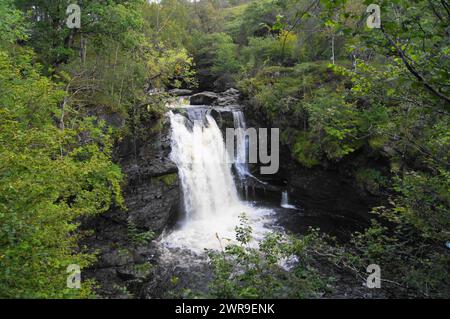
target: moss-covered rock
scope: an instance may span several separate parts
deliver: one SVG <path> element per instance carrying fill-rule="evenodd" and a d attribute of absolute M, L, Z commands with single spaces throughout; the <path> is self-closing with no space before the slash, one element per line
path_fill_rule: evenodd
<path fill-rule="evenodd" d="M 178 174 L 176 173 L 171 173 L 173 174 L 169 174 L 157 177 L 156 179 L 163 182 L 166 186 L 173 186 L 177 180 L 178 178 Z"/>

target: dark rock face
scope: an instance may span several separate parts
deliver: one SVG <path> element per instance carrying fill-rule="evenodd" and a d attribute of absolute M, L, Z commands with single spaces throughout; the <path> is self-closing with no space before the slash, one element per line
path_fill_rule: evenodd
<path fill-rule="evenodd" d="M 142 136 L 130 136 L 123 140 L 117 148 L 117 154 L 118 162 L 121 166 L 124 173 L 127 177 L 127 184 L 124 188 L 124 192 L 129 218 L 133 219 L 136 225 L 141 228 L 150 230 L 160 234 L 174 216 L 178 210 L 179 198 L 179 185 L 177 175 L 177 166 L 168 158 L 171 150 L 170 143 L 170 124 L 167 118 L 163 118 L 159 124 L 163 126 L 160 130 L 152 133 L 153 127 L 145 128 Z M 149 132 L 144 132 L 147 128 Z"/>
<path fill-rule="evenodd" d="M 187 290 L 197 292 L 203 291 L 204 292 L 208 291 L 208 287 L 209 283 L 212 278 L 212 273 L 206 255 L 197 255 L 192 253 L 187 250 L 179 249 L 174 249 L 171 251 L 163 251 L 159 257 L 157 266 L 152 269 L 153 273 L 152 280 L 147 281 L 140 295 L 146 299 L 157 299 L 161 298 L 176 299 L 180 299 L 191 298 L 186 294 Z"/>
<path fill-rule="evenodd" d="M 89 278 L 93 278 L 100 284 L 99 295 L 108 298 L 139 298 L 144 285 L 152 276 L 152 266 L 156 249 L 151 242 L 146 239 L 152 233 L 159 235 L 168 226 L 175 222 L 178 216 L 180 201 L 180 190 L 176 166 L 169 158 L 170 150 L 170 124 L 167 118 L 161 119 L 147 119 L 140 121 L 123 140 L 116 145 L 114 157 L 116 163 L 120 165 L 125 176 L 125 182 L 122 188 L 127 211 L 114 207 L 108 212 L 90 219 L 83 222 L 83 229 L 93 231 L 93 235 L 89 236 L 84 243 L 88 248 L 99 251 L 97 263 L 83 275 Z"/>
<path fill-rule="evenodd" d="M 344 241 L 348 239 L 351 231 L 361 230 L 368 225 L 370 218 L 369 213 L 372 207 L 376 206 L 377 200 L 368 194 L 363 194 L 359 192 L 353 183 L 353 180 L 338 170 L 318 168 L 314 169 L 307 169 L 298 164 L 293 160 L 284 159 L 279 175 L 285 184 L 284 189 L 289 193 L 292 203 L 303 209 L 303 216 L 293 216 L 289 215 L 281 216 L 287 228 L 294 232 L 299 233 L 306 232 L 309 226 L 318 227 L 325 232 L 336 236 L 340 239 Z"/>
<path fill-rule="evenodd" d="M 214 103 L 215 106 L 227 107 L 232 106 L 237 106 L 239 105 L 240 93 L 237 89 L 231 88 L 223 92 L 218 95 L 218 98 Z"/>
<path fill-rule="evenodd" d="M 216 102 L 219 97 L 217 93 L 205 91 L 205 92 L 198 93 L 191 96 L 190 101 L 191 105 L 211 105 L 215 102 Z"/>
<path fill-rule="evenodd" d="M 260 180 L 268 183 L 272 187 L 266 187 L 260 184 L 250 185 L 253 190 L 249 192 L 257 200 L 268 205 L 272 203 L 281 203 L 281 191 L 288 191 L 290 203 L 300 208 L 298 211 L 282 211 L 278 217 L 281 224 L 287 229 L 295 233 L 303 233 L 307 231 L 309 226 L 316 227 L 345 241 L 353 230 L 361 230 L 368 225 L 369 221 L 372 217 L 369 213 L 373 207 L 380 206 L 380 198 L 362 190 L 356 184 L 354 176 L 348 172 L 358 161 L 359 155 L 355 154 L 355 158 L 349 158 L 334 165 L 330 164 L 313 168 L 306 168 L 297 162 L 288 146 L 281 142 L 280 149 L 280 167 L 278 173 L 273 175 L 259 175 L 259 165 L 250 165 L 251 172 Z M 243 108 L 245 113 L 248 127 L 261 128 L 275 128 L 302 127 L 297 118 L 280 114 L 275 121 L 270 121 L 260 109 L 250 101 L 246 101 Z"/>

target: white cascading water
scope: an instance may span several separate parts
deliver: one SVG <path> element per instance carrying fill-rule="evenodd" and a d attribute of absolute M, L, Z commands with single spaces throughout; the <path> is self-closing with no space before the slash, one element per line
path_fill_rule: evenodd
<path fill-rule="evenodd" d="M 238 193 L 233 178 L 230 161 L 226 161 L 227 153 L 222 133 L 214 119 L 209 115 L 205 114 L 205 109 L 187 110 L 189 119 L 180 114 L 169 113 L 172 130 L 172 149 L 171 158 L 177 165 L 182 188 L 186 218 L 181 227 L 164 237 L 162 241 L 170 247 L 184 248 L 201 253 L 205 248 L 212 249 L 220 249 L 235 238 L 234 228 L 239 224 L 239 216 L 244 212 L 250 220 L 256 238 L 261 237 L 266 231 L 264 220 L 270 211 L 257 209 L 239 200 Z"/>
<path fill-rule="evenodd" d="M 234 124 L 235 129 L 241 129 L 237 131 L 237 141 L 236 150 L 235 165 L 236 171 L 240 180 L 242 181 L 250 175 L 248 167 L 247 159 L 248 155 L 248 142 L 245 135 L 246 123 L 244 117 L 243 112 L 239 110 L 232 111 L 233 116 Z"/>
<path fill-rule="evenodd" d="M 234 128 L 237 129 L 236 144 L 236 151 L 234 165 L 238 179 L 239 185 L 244 193 L 245 199 L 248 199 L 248 188 L 247 179 L 252 176 L 249 171 L 248 164 L 248 141 L 245 132 L 247 128 L 243 112 L 239 110 L 235 110 L 231 113 L 233 114 Z"/>
<path fill-rule="evenodd" d="M 289 204 L 289 199 L 287 190 L 282 192 L 281 207 L 288 209 L 295 209 L 297 208 L 293 205 Z"/>

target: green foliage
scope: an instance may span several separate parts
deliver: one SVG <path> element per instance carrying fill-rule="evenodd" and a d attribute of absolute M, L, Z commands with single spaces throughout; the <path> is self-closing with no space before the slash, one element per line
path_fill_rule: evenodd
<path fill-rule="evenodd" d="M 355 178 L 357 183 L 365 189 L 374 194 L 379 194 L 381 189 L 382 188 L 388 186 L 388 181 L 386 177 L 382 175 L 382 173 L 378 170 L 370 168 L 359 168 L 355 173 Z"/>
<path fill-rule="evenodd" d="M 298 133 L 292 150 L 293 154 L 300 163 L 306 167 L 310 168 L 320 164 L 320 150 L 317 145 L 312 142 L 307 131 Z"/>
<path fill-rule="evenodd" d="M 217 50 L 215 59 L 213 61 L 213 65 L 211 69 L 213 73 L 218 74 L 223 74 L 224 72 L 235 73 L 239 70 L 240 66 L 238 63 L 236 56 L 236 45 L 232 43 L 231 38 L 226 37 L 223 42 L 217 43 Z"/>
<path fill-rule="evenodd" d="M 365 231 L 353 233 L 350 243 L 343 245 L 336 245 L 325 240 L 320 242 L 318 249 L 314 248 L 312 256 L 316 258 L 320 256 L 327 256 L 326 260 L 342 270 L 347 271 L 363 281 L 367 278 L 366 267 L 374 263 L 381 267 L 382 275 L 382 289 L 392 297 L 446 298 L 450 292 L 450 287 L 448 282 L 450 258 L 445 245 L 448 241 L 449 220 L 448 211 L 448 193 L 449 181 L 447 172 L 442 172 L 435 176 L 430 176 L 425 174 L 409 173 L 403 178 L 395 179 L 394 185 L 398 194 L 392 197 L 389 207 L 377 207 L 372 211 L 377 217 Z M 364 175 L 380 176 L 372 170 L 367 170 Z"/>
<path fill-rule="evenodd" d="M 239 5 L 230 7 L 223 10 L 224 14 L 224 32 L 232 36 L 233 39 L 237 39 L 243 22 L 243 15 L 245 11 L 248 7 L 250 3 L 244 3 Z"/>
<path fill-rule="evenodd" d="M 40 0 L 36 1 L 24 0 L 15 0 L 17 7 L 27 13 L 27 17 L 33 31 L 30 42 L 33 48 L 39 53 L 39 57 L 48 65 L 56 66 L 62 63 L 66 63 L 76 56 L 78 43 L 83 38 L 93 42 L 95 49 L 106 49 L 111 41 L 116 41 L 126 47 L 135 46 L 137 42 L 142 41 L 139 31 L 143 24 L 139 9 L 145 1 L 139 0 L 127 1 L 126 5 L 121 1 L 109 1 L 105 3 L 101 1 L 77 1 L 81 9 L 82 29 L 70 29 L 66 27 L 66 9 L 71 2 L 66 0 Z"/>
<path fill-rule="evenodd" d="M 291 64 L 296 60 L 295 56 L 296 50 L 296 44 L 297 38 L 293 33 L 287 34 L 283 33 L 278 36 L 270 36 L 262 38 L 260 37 L 255 37 L 249 38 L 249 45 L 242 50 L 244 62 L 247 62 L 247 68 L 251 70 L 260 68 L 266 65 L 277 64 Z"/>
<path fill-rule="evenodd" d="M 398 215 L 395 220 L 414 226 L 423 238 L 432 239 L 443 244 L 450 236 L 450 217 L 448 208 L 450 201 L 450 174 L 444 170 L 440 170 L 436 175 L 431 175 L 426 173 L 413 171 L 405 173 L 402 177 L 397 179 L 394 185 L 395 189 L 399 195 L 396 201 L 395 205 Z"/>
<path fill-rule="evenodd" d="M 313 233 L 301 239 L 288 238 L 278 233 L 269 234 L 255 247 L 252 236 L 252 230 L 245 215 L 241 215 L 241 224 L 236 227 L 236 244 L 230 244 L 221 252 L 209 251 L 210 262 L 213 268 L 214 277 L 210 284 L 210 297 L 219 298 L 304 298 L 313 297 L 325 289 L 327 280 L 319 275 L 310 265 L 307 250 L 318 243 L 319 237 L 318 233 Z M 289 258 L 296 256 L 300 262 L 296 262 L 293 270 L 287 270 L 281 265 Z"/>
<path fill-rule="evenodd" d="M 335 74 L 323 62 L 298 64 L 294 68 L 276 67 L 266 67 L 254 78 L 241 81 L 241 87 L 250 95 L 254 95 L 253 102 L 258 106 L 272 119 L 291 116 L 298 119 L 298 122 L 303 124 L 303 130 L 295 129 L 294 138 L 287 140 L 293 154 L 299 162 L 308 167 L 315 166 L 325 159 L 333 161 L 338 161 L 363 146 L 366 140 L 358 138 L 368 133 L 369 128 L 364 121 L 373 111 L 360 112 L 354 102 L 349 101 L 345 90 L 346 78 Z"/>
<path fill-rule="evenodd" d="M 361 268 L 373 262 L 381 265 L 387 285 L 394 283 L 391 290 L 399 289 L 405 296 L 436 297 L 445 297 L 449 295 L 448 275 L 449 264 L 448 251 L 444 244 L 449 241 L 449 221 L 448 132 L 448 113 L 444 110 L 448 110 L 448 88 L 442 87 L 448 84 L 448 75 L 442 76 L 448 68 L 448 61 L 442 58 L 448 47 L 444 21 L 439 11 L 446 4 L 428 1 L 397 1 L 391 6 L 385 0 L 381 4 L 384 28 L 375 32 L 360 32 L 349 41 L 348 51 L 358 52 L 362 58 L 355 63 L 354 68 L 334 68 L 338 72 L 351 78 L 352 83 L 348 98 L 357 101 L 366 113 L 361 124 L 368 128 L 370 147 L 389 159 L 394 176 L 391 182 L 368 170 L 360 170 L 355 177 L 373 184 L 381 182 L 391 188 L 391 198 L 389 207 L 380 207 L 375 210 L 382 220 L 388 220 L 388 227 L 376 222 L 363 233 L 355 236 L 350 260 Z M 359 52 L 372 52 L 375 58 L 369 59 Z"/>
<path fill-rule="evenodd" d="M 254 36 L 263 36 L 269 34 L 273 24 L 276 24 L 277 16 L 281 13 L 275 1 L 267 0 L 263 1 L 254 1 L 249 4 L 246 8 L 241 19 L 240 31 L 237 39 L 239 44 L 246 44 L 248 39 Z"/>
<path fill-rule="evenodd" d="M 14 8 L 13 4 L 13 0 L 0 0 L 0 41 L 2 48 L 6 42 L 10 45 L 18 40 L 25 40 L 29 37 L 26 31 L 26 26 L 24 20 L 23 14 L 18 10 Z"/>
<path fill-rule="evenodd" d="M 127 227 L 128 231 L 128 237 L 131 243 L 136 246 L 142 246 L 147 244 L 152 240 L 155 238 L 155 233 L 151 231 L 140 232 L 135 223 L 130 219 L 129 218 Z"/>
<path fill-rule="evenodd" d="M 122 286 L 117 284 L 113 284 L 113 288 L 115 293 L 119 295 L 123 298 L 129 299 L 127 298 L 133 298 L 133 294 L 130 292 L 128 290 L 126 286 Z"/>
<path fill-rule="evenodd" d="M 81 235 L 77 227 L 84 216 L 105 213 L 113 204 L 123 208 L 120 186 L 122 179 L 120 168 L 111 161 L 113 130 L 91 114 L 99 114 L 107 118 L 112 113 L 122 120 L 130 116 L 128 129 L 137 135 L 144 134 L 134 125 L 138 121 L 153 121 L 157 123 L 164 112 L 163 96 L 153 95 L 150 99 L 143 91 L 156 89 L 195 85 L 192 59 L 180 42 L 164 41 L 171 37 L 168 30 L 154 27 L 150 18 L 155 16 L 155 7 L 142 0 L 124 1 L 77 1 L 82 10 L 82 29 L 66 28 L 66 9 L 70 1 L 54 1 L 2 0 L 0 7 L 0 110 L 1 116 L 0 145 L 0 297 L 60 298 L 92 297 L 93 282 L 84 281 L 80 291 L 66 288 L 66 266 L 76 263 L 85 269 L 95 261 L 94 256 L 78 245 Z M 137 245 L 149 241 L 154 235 L 148 232 L 141 233 L 131 226 L 130 231 L 131 241 Z"/>
<path fill-rule="evenodd" d="M 176 173 L 172 173 L 174 174 L 169 174 L 158 177 L 158 180 L 160 180 L 167 186 L 173 186 L 175 182 L 176 182 L 178 178 L 178 174 Z"/>
<path fill-rule="evenodd" d="M 46 69 L 56 80 L 65 82 L 68 95 L 66 103 L 68 108 L 83 109 L 94 107 L 101 107 L 108 112 L 118 113 L 125 118 L 131 107 L 146 100 L 144 89 L 159 89 L 169 87 L 195 86 L 192 59 L 180 43 L 165 42 L 166 29 L 155 32 L 155 27 L 162 28 L 153 24 L 154 12 L 160 9 L 142 0 L 124 1 L 84 1 L 78 2 L 81 8 L 82 29 L 70 29 L 66 27 L 66 8 L 70 1 L 61 0 L 55 1 L 42 0 L 38 1 L 16 0 L 17 7 L 27 12 L 27 22 L 33 30 L 28 42 L 38 53 L 37 57 L 43 62 Z"/>
<path fill-rule="evenodd" d="M 449 140 L 448 113 L 449 99 L 448 54 L 447 3 L 430 1 L 380 1 L 383 29 L 368 29 L 363 27 L 365 21 L 364 12 L 370 1 L 324 1 L 304 14 L 305 1 L 293 0 L 268 2 L 262 1 L 248 7 L 242 18 L 241 49 L 241 60 L 245 67 L 239 85 L 250 98 L 252 110 L 262 112 L 269 121 L 283 126 L 282 141 L 290 147 L 292 155 L 304 166 L 311 167 L 329 161 L 337 162 L 353 154 L 369 158 L 382 158 L 391 164 L 382 173 L 366 166 L 356 168 L 354 174 L 356 181 L 368 191 L 379 196 L 391 195 L 390 206 L 379 210 L 382 214 L 377 218 L 389 220 L 387 224 L 376 222 L 362 234 L 357 234 L 350 248 L 352 252 L 344 263 L 362 271 L 373 262 L 381 265 L 391 292 L 409 296 L 436 297 L 448 296 L 448 253 L 443 246 L 449 239 L 449 212 L 448 186 Z M 283 38 L 282 30 L 296 34 L 290 59 L 281 56 L 277 38 Z M 332 41 L 335 52 L 335 65 L 317 61 L 331 56 L 330 48 L 326 45 Z M 259 23 L 265 20 L 263 29 L 258 29 Z M 387 176 L 389 167 L 394 178 Z"/>
<path fill-rule="evenodd" d="M 354 234 L 351 244 L 337 259 L 348 267 L 363 274 L 366 266 L 372 264 L 379 264 L 382 270 L 382 285 L 385 290 L 393 292 L 393 296 L 437 298 L 446 298 L 450 292 L 448 281 L 450 259 L 443 242 L 429 237 L 427 233 L 422 233 L 422 229 L 416 227 L 412 223 L 419 221 L 420 217 L 404 214 L 403 208 L 398 207 L 394 209 L 377 208 L 376 212 L 380 213 L 382 217 L 393 223 L 394 227 L 383 226 L 379 222 L 373 221 L 371 226 L 364 232 Z"/>
<path fill-rule="evenodd" d="M 192 22 L 192 17 L 188 3 L 186 1 L 174 0 L 163 0 L 160 4 L 153 2 L 143 8 L 143 15 L 149 26 L 146 30 L 146 37 L 152 41 L 158 40 L 173 48 L 187 45 L 190 40 L 189 35 L 190 26 Z"/>
<path fill-rule="evenodd" d="M 112 204 L 123 205 L 120 189 L 121 175 L 120 168 L 111 162 L 111 141 L 104 123 L 88 118 L 71 120 L 69 128 L 59 129 L 53 120 L 61 114 L 58 106 L 62 101 L 65 93 L 57 88 L 49 79 L 39 74 L 39 68 L 30 63 L 34 55 L 26 52 L 13 56 L 0 51 L 0 90 L 5 93 L 0 97 L 0 157 L 0 296 L 5 297 L 46 298 L 71 298 L 91 296 L 91 283 L 84 282 L 81 290 L 67 289 L 66 284 L 66 267 L 71 264 L 78 264 L 83 268 L 93 263 L 93 256 L 77 245 L 80 235 L 76 230 L 80 217 L 98 214 L 107 210 Z"/>
<path fill-rule="evenodd" d="M 78 30 L 65 27 L 67 0 L 0 0 L 0 266 L 0 297 L 90 297 L 93 283 L 85 282 L 82 290 L 68 290 L 65 285 L 67 265 L 74 263 L 86 268 L 95 258 L 77 244 L 80 237 L 77 227 L 81 217 L 101 213 L 113 205 L 123 206 L 120 190 L 121 171 L 111 160 L 113 130 L 91 114 L 117 114 L 128 123 L 124 130 L 138 138 L 145 138 L 161 129 L 166 95 L 147 93 L 175 87 L 196 87 L 196 66 L 200 85 L 223 89 L 237 83 L 249 99 L 249 110 L 282 129 L 282 140 L 299 163 L 307 167 L 336 163 L 358 156 L 389 163 L 392 175 L 364 166 L 355 168 L 354 178 L 366 190 L 380 196 L 390 195 L 389 206 L 376 209 L 379 218 L 366 231 L 356 234 L 349 246 L 333 249 L 325 239 L 314 233 L 297 240 L 273 233 L 255 247 L 245 217 L 237 231 L 237 244 L 230 245 L 222 252 L 210 252 L 215 278 L 212 283 L 211 296 L 231 298 L 309 297 L 324 289 L 325 280 L 319 276 L 310 257 L 313 251 L 324 251 L 335 258 L 333 262 L 362 272 L 369 263 L 380 264 L 387 283 L 407 296 L 448 297 L 448 251 L 443 244 L 449 241 L 449 111 L 448 6 L 446 1 L 400 0 L 379 2 L 382 12 L 382 29 L 364 28 L 364 12 L 370 1 L 244 0 L 190 2 L 182 0 L 166 0 L 153 4 L 143 0 L 121 1 L 77 1 L 82 9 L 82 28 Z M 140 233 L 136 225 L 129 224 L 130 241 L 137 245 L 144 244 L 154 236 L 149 232 Z M 290 272 L 279 265 L 282 259 L 293 255 L 300 260 Z M 160 178 L 167 185 L 171 185 L 175 176 L 170 175 Z M 141 123 L 152 123 L 151 129 Z"/>
<path fill-rule="evenodd" d="M 307 102 L 305 107 L 309 116 L 310 131 L 320 145 L 321 149 L 325 154 L 328 159 L 338 160 L 355 151 L 358 144 L 355 138 L 358 134 L 357 120 L 358 120 L 354 105 L 345 102 L 342 95 L 336 94 L 326 90 L 317 90 L 314 98 L 311 102 Z"/>
<path fill-rule="evenodd" d="M 204 34 L 196 32 L 193 37 L 192 50 L 200 79 L 200 83 L 213 82 L 219 79 L 229 78 L 236 74 L 241 69 L 237 59 L 237 48 L 230 36 L 223 33 L 218 33 Z"/>

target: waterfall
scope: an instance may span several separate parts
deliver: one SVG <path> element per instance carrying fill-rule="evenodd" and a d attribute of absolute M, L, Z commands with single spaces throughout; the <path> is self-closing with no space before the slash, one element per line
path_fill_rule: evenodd
<path fill-rule="evenodd" d="M 236 110 L 231 113 L 233 114 L 234 126 L 235 129 L 239 129 L 237 132 L 236 151 L 234 165 L 238 179 L 239 185 L 243 191 L 246 199 L 248 199 L 248 189 L 247 178 L 251 176 L 248 166 L 248 140 L 245 131 L 247 129 L 245 120 L 243 112 L 239 110 Z"/>
<path fill-rule="evenodd" d="M 185 248 L 202 253 L 204 248 L 219 248 L 235 238 L 234 228 L 239 224 L 239 217 L 243 212 L 249 217 L 256 236 L 261 235 L 265 230 L 262 219 L 270 212 L 255 208 L 244 202 L 240 201 L 232 173 L 232 161 L 226 161 L 228 155 L 222 133 L 214 119 L 209 115 L 206 108 L 186 108 L 187 117 L 180 114 L 169 113 L 172 130 L 172 147 L 171 158 L 178 167 L 183 196 L 183 201 L 186 217 L 180 228 L 167 235 L 163 240 L 170 246 Z"/>
<path fill-rule="evenodd" d="M 238 130 L 237 139 L 236 153 L 235 160 L 235 165 L 236 171 L 240 180 L 242 181 L 250 175 L 248 167 L 248 141 L 245 134 L 246 126 L 245 119 L 242 111 L 238 110 L 233 111 L 234 127 L 236 129 L 241 129 Z"/>
<path fill-rule="evenodd" d="M 297 208 L 293 205 L 289 204 L 289 198 L 287 190 L 282 192 L 281 207 L 288 209 L 295 209 Z"/>
<path fill-rule="evenodd" d="M 177 164 L 183 189 L 184 205 L 188 219 L 197 220 L 203 220 L 209 217 L 220 217 L 220 210 L 230 205 L 234 207 L 240 205 L 230 168 L 230 164 L 225 163 L 226 150 L 221 131 L 212 117 L 207 114 L 203 119 L 203 114 L 198 111 L 188 113 L 193 122 L 192 132 L 186 124 L 186 118 L 179 114 L 170 114 L 172 129 L 172 148 L 171 159 Z"/>

